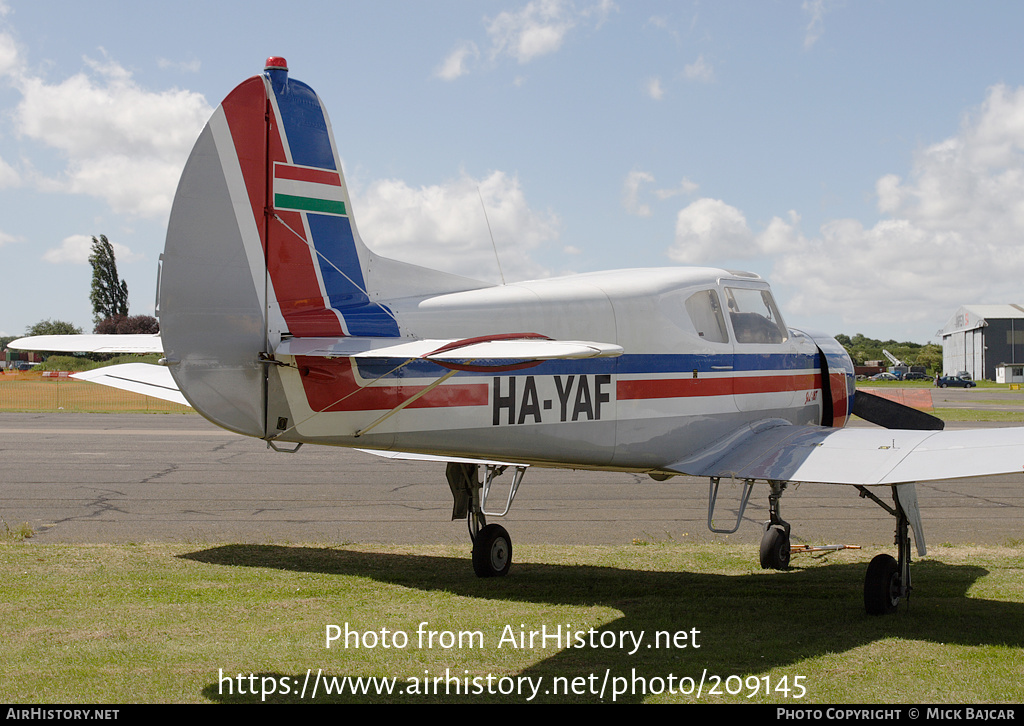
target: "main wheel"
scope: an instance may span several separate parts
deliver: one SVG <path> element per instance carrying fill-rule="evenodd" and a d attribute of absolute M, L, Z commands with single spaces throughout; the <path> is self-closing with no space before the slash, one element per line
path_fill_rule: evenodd
<path fill-rule="evenodd" d="M 481 529 L 474 540 L 472 556 L 473 566 L 475 573 L 478 577 L 500 577 L 506 575 L 510 568 L 512 557 L 512 549 L 511 540 L 506 530 L 498 524 L 489 524 Z"/>
<path fill-rule="evenodd" d="M 900 582 L 899 567 L 895 558 L 886 554 L 880 554 L 873 558 L 869 565 L 865 578 L 864 591 L 864 602 L 867 613 L 873 615 L 883 615 L 895 612 L 900 602 Z"/>
<path fill-rule="evenodd" d="M 760 546 L 760 561 L 762 569 L 786 570 L 789 566 L 791 552 L 790 541 L 784 529 L 777 527 L 770 527 L 763 535 Z"/>

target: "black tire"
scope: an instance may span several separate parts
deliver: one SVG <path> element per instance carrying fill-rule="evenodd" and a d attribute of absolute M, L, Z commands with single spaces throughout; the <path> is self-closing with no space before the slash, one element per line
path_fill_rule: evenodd
<path fill-rule="evenodd" d="M 789 537 L 784 530 L 778 527 L 770 527 L 763 535 L 760 546 L 760 562 L 762 569 L 785 570 L 789 568 L 791 550 Z"/>
<path fill-rule="evenodd" d="M 474 540 L 472 556 L 474 572 L 479 577 L 502 577 L 508 573 L 512 559 L 512 549 L 511 540 L 506 530 L 498 524 L 489 524 L 482 528 Z"/>
<path fill-rule="evenodd" d="M 871 615 L 881 615 L 890 614 L 896 611 L 900 601 L 899 589 L 900 585 L 899 568 L 897 561 L 890 555 L 883 554 L 875 556 L 870 563 L 866 574 L 864 588 L 864 602 L 867 613 Z"/>

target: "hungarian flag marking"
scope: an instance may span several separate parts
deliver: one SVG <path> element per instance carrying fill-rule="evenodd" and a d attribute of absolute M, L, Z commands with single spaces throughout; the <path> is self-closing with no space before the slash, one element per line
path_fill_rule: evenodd
<path fill-rule="evenodd" d="M 334 170 L 293 165 L 277 162 L 274 167 L 274 204 L 276 208 L 335 215 L 346 215 L 345 200 L 340 173 Z"/>

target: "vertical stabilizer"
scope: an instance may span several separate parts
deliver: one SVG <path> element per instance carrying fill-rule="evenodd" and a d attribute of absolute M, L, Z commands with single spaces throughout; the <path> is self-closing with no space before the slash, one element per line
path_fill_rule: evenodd
<path fill-rule="evenodd" d="M 265 436 L 266 374 L 259 354 L 270 353 L 283 336 L 398 336 L 398 325 L 388 308 L 371 301 L 366 286 L 366 268 L 370 258 L 350 217 L 351 206 L 329 121 L 319 98 L 308 85 L 289 78 L 286 64 L 282 58 L 269 58 L 264 73 L 244 81 L 224 99 L 201 134 L 187 162 L 173 204 L 161 267 L 158 307 L 165 353 L 180 389 L 194 407 L 217 424 L 248 435 Z"/>

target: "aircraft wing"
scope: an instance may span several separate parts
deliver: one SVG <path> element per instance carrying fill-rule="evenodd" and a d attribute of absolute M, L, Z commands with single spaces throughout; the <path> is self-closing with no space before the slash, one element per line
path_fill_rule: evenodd
<path fill-rule="evenodd" d="M 504 467 L 528 467 L 531 465 L 521 463 L 475 457 L 462 457 L 435 455 L 395 451 L 364 449 L 357 449 L 358 451 L 380 457 L 395 460 L 421 461 L 445 463 L 463 463 Z"/>
<path fill-rule="evenodd" d="M 162 353 L 163 349 L 160 334 L 127 334 L 123 335 L 105 334 L 83 334 L 81 335 L 51 335 L 33 336 L 17 339 L 7 346 L 13 349 L 46 352 L 91 353 L 131 354 Z"/>
<path fill-rule="evenodd" d="M 930 431 L 887 429 L 835 429 L 817 426 L 801 426 L 774 419 L 757 422 L 745 427 L 698 454 L 664 467 L 670 471 L 696 476 L 826 483 L 870 486 L 1024 472 L 1024 428 L 1006 428 L 951 431 Z"/>
<path fill-rule="evenodd" d="M 87 381 L 147 395 L 185 405 L 190 405 L 178 388 L 168 368 L 161 366 L 143 363 L 130 363 L 99 368 L 88 371 L 72 374 L 72 378 Z"/>

